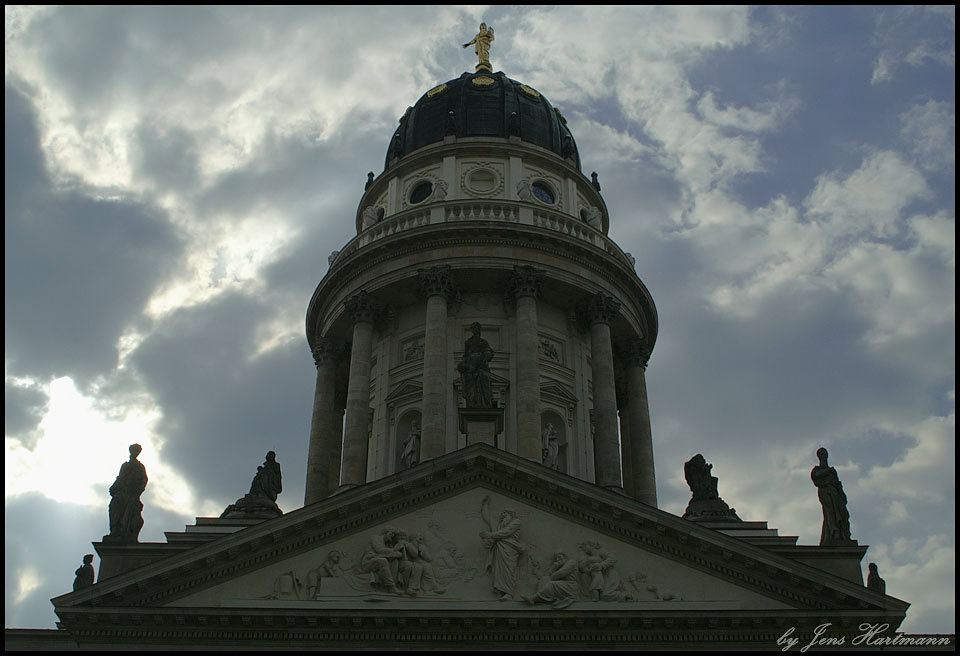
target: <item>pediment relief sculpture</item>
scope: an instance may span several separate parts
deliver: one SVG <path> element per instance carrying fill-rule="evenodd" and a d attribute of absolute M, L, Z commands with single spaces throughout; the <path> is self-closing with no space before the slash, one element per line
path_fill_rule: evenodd
<path fill-rule="evenodd" d="M 575 534 L 557 528 L 556 522 L 533 508 L 511 506 L 507 500 L 484 493 L 477 513 L 460 513 L 459 521 L 453 520 L 454 512 L 415 516 L 359 535 L 349 544 L 331 545 L 296 563 L 289 561 L 276 569 L 272 578 L 263 582 L 258 599 L 334 603 L 350 597 L 366 601 L 413 599 L 443 603 L 505 602 L 511 607 L 548 605 L 557 610 L 576 604 L 683 602 L 688 595 L 676 591 L 678 582 L 660 582 L 663 572 L 654 561 L 629 553 L 631 548 L 602 539 L 575 540 Z M 705 602 L 702 582 L 692 585 L 702 591 L 693 597 Z M 566 540 L 552 537 L 569 534 Z"/>

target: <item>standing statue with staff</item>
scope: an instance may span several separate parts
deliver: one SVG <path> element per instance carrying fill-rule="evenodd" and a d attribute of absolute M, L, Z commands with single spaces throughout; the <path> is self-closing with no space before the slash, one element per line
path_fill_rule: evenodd
<path fill-rule="evenodd" d="M 472 40 L 462 45 L 464 49 L 471 45 L 475 45 L 475 52 L 478 58 L 478 63 L 476 66 L 476 71 L 486 70 L 492 72 L 492 66 L 489 59 L 491 42 L 494 40 L 494 32 L 493 28 L 488 28 L 486 23 L 481 23 L 479 31 Z"/>

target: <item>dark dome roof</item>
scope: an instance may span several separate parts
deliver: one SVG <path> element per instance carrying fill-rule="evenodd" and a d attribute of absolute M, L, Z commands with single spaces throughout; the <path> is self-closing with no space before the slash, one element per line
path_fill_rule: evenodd
<path fill-rule="evenodd" d="M 580 160 L 575 142 L 560 113 L 538 91 L 505 76 L 502 72 L 492 73 L 482 71 L 474 74 L 465 73 L 458 78 L 435 87 L 422 96 L 401 120 L 388 149 L 385 168 L 394 157 L 402 157 L 420 148 L 443 140 L 447 134 L 462 137 L 499 137 L 518 136 L 524 141 L 548 149 L 565 158 L 571 158 L 579 170 Z"/>

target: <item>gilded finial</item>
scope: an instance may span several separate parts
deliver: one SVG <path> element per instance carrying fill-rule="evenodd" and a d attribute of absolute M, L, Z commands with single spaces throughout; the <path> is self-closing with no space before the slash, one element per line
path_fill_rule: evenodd
<path fill-rule="evenodd" d="M 464 49 L 471 45 L 475 45 L 475 52 L 478 58 L 478 63 L 475 69 L 476 73 L 484 70 L 488 72 L 494 72 L 489 57 L 491 43 L 494 39 L 494 32 L 493 28 L 488 28 L 486 23 L 481 23 L 479 31 L 472 40 L 462 45 Z"/>

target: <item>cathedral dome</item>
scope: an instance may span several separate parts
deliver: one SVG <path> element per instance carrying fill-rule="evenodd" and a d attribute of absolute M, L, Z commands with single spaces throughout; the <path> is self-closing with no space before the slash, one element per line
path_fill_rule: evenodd
<path fill-rule="evenodd" d="M 430 89 L 404 114 L 391 140 L 386 157 L 385 168 L 393 161 L 427 145 L 443 141 L 445 136 L 506 138 L 517 137 L 521 140 L 549 150 L 569 160 L 579 169 L 580 161 L 576 144 L 563 116 L 544 96 L 534 89 L 508 77 L 503 72 L 491 73 L 482 70 L 476 73 L 464 73 L 459 77 Z"/>

